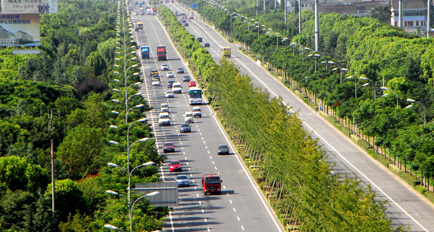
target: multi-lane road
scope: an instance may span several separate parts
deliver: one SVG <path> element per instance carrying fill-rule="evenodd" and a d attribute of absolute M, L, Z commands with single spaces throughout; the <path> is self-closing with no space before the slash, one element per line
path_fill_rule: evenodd
<path fill-rule="evenodd" d="M 153 110 L 147 114 L 152 121 L 157 144 L 162 154 L 162 145 L 166 142 L 173 142 L 176 147 L 176 152 L 166 154 L 167 160 L 160 173 L 161 178 L 165 181 L 173 181 L 178 174 L 184 174 L 190 177 L 191 183 L 189 187 L 179 187 L 179 206 L 175 206 L 166 221 L 163 231 L 283 231 L 273 212 L 240 161 L 238 156 L 233 154 L 235 148 L 231 147 L 231 155 L 217 155 L 217 149 L 218 145 L 230 143 L 224 131 L 208 105 L 201 105 L 203 118 L 196 118 L 192 126 L 192 132 L 180 134 L 179 127 L 184 121 L 185 112 L 191 111 L 192 107 L 188 102 L 188 83 L 181 80 L 184 75 L 191 75 L 187 67 L 173 46 L 164 28 L 155 16 L 139 15 L 131 17 L 135 25 L 140 20 L 144 25 L 144 31 L 135 32 L 135 38 L 139 46 L 147 45 L 151 47 L 150 59 L 142 60 L 143 72 L 145 76 L 141 89 Z M 164 98 L 167 87 L 166 71 L 160 72 L 161 80 L 161 86 L 151 86 L 149 74 L 150 69 L 160 68 L 161 64 L 167 64 L 171 71 L 176 72 L 176 68 L 182 67 L 187 72 L 183 74 L 176 74 L 175 79 L 182 83 L 183 94 L 175 94 L 175 98 Z M 217 172 L 223 180 L 221 195 L 203 196 L 200 180 L 203 174 L 212 174 Z M 158 117 L 160 106 L 163 102 L 168 102 L 170 106 L 171 126 L 158 126 Z M 166 45 L 168 61 L 156 61 L 156 45 Z M 183 172 L 172 173 L 168 170 L 170 160 L 180 160 L 183 167 Z"/>
<path fill-rule="evenodd" d="M 146 97 L 154 109 L 151 114 L 159 147 L 166 141 L 173 141 L 177 146 L 177 152 L 168 156 L 168 161 L 176 159 L 182 160 L 185 169 L 184 174 L 191 176 L 192 186 L 180 189 L 180 205 L 174 208 L 165 225 L 165 231 L 205 231 L 209 230 L 220 231 L 224 230 L 235 231 L 241 230 L 254 231 L 278 231 L 282 229 L 271 210 L 236 155 L 217 157 L 216 148 L 219 144 L 229 144 L 227 137 L 209 107 L 205 105 L 201 106 L 204 116 L 193 124 L 193 133 L 179 135 L 179 126 L 183 121 L 183 114 L 191 109 L 186 93 L 177 94 L 174 99 L 164 99 L 165 81 L 161 87 L 150 86 L 150 79 L 146 77 L 142 88 L 146 90 Z M 215 62 L 221 58 L 222 47 L 232 47 L 232 60 L 239 66 L 242 73 L 250 76 L 254 85 L 267 90 L 272 97 L 279 96 L 303 119 L 303 126 L 315 137 L 319 138 L 319 142 L 327 152 L 328 160 L 335 164 L 334 171 L 358 177 L 365 185 L 369 184 L 377 193 L 377 200 L 386 201 L 386 214 L 392 221 L 393 226 L 408 225 L 411 231 L 434 231 L 434 209 L 433 204 L 368 155 L 348 138 L 338 131 L 260 66 L 237 50 L 237 46 L 229 43 L 213 29 L 200 20 L 195 19 L 188 22 L 187 30 L 192 34 L 203 38 L 203 43 L 207 42 L 211 45 L 208 49 Z M 139 45 L 151 45 L 151 59 L 142 61 L 145 75 L 152 68 L 159 68 L 161 64 L 167 63 L 172 70 L 181 67 L 188 70 L 174 48 L 163 27 L 155 16 L 133 16 L 133 22 L 142 21 L 145 26 L 144 31 L 140 31 L 135 35 Z M 200 189 L 200 177 L 205 173 L 219 173 L 223 179 L 224 190 L 222 195 L 204 197 Z M 156 125 L 160 102 L 170 102 L 173 126 L 160 128 Z M 156 62 L 156 47 L 159 43 L 167 46 L 169 60 L 165 62 Z M 168 165 L 164 165 L 160 176 L 167 181 L 172 181 L 177 174 L 168 173 Z M 177 4 L 165 4 L 173 11 L 191 13 Z M 188 86 L 184 82 L 183 89 L 188 91 Z M 176 78 L 183 78 L 179 74 Z"/>

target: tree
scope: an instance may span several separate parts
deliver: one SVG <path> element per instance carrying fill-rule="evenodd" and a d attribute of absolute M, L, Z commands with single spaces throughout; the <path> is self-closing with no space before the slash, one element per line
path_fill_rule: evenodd
<path fill-rule="evenodd" d="M 388 5 L 385 5 L 377 6 L 373 9 L 372 9 L 370 13 L 370 17 L 377 19 L 381 22 L 385 24 L 390 24 L 390 17 L 391 11 L 389 3 Z"/>
<path fill-rule="evenodd" d="M 76 183 L 69 179 L 60 180 L 56 181 L 55 187 L 56 195 L 56 208 L 59 209 L 57 212 L 61 221 L 65 222 L 70 214 L 73 215 L 78 212 L 81 213 L 88 213 L 88 205 L 86 201 L 83 196 L 83 192 L 78 188 Z M 52 198 L 52 186 L 53 185 L 49 184 L 48 188 L 44 195 L 44 196 L 48 198 Z"/>
<path fill-rule="evenodd" d="M 68 172 L 70 173 L 71 177 L 76 178 L 83 177 L 98 167 L 99 164 L 94 162 L 102 153 L 104 146 L 103 140 L 104 136 L 103 129 L 92 127 L 82 124 L 68 131 L 68 135 L 64 138 L 63 142 L 58 146 L 57 158 L 61 160 L 67 167 Z"/>

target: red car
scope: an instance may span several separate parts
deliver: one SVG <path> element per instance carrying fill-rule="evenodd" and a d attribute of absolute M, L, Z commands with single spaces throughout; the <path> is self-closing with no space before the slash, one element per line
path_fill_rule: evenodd
<path fill-rule="evenodd" d="M 169 152 L 175 152 L 175 145 L 172 143 L 165 143 L 163 146 L 163 151 L 164 153 Z"/>
<path fill-rule="evenodd" d="M 170 172 L 178 171 L 182 171 L 182 165 L 179 160 L 173 160 L 175 161 L 171 161 L 169 168 L 170 168 Z"/>
<path fill-rule="evenodd" d="M 192 79 L 189 83 L 189 87 L 196 87 L 196 82 L 193 80 Z"/>

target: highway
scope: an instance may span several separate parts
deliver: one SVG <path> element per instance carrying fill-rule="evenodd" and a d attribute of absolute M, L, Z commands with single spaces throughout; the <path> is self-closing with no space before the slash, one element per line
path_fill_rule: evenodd
<path fill-rule="evenodd" d="M 161 168 L 160 178 L 165 181 L 173 181 L 178 174 L 184 174 L 190 177 L 190 187 L 179 187 L 179 206 L 174 206 L 164 225 L 163 231 L 283 231 L 282 227 L 251 177 L 246 170 L 238 156 L 234 154 L 234 149 L 223 129 L 208 105 L 200 105 L 203 114 L 202 118 L 196 118 L 192 126 L 192 132 L 179 134 L 179 125 L 184 122 L 184 113 L 193 109 L 188 103 L 188 82 L 182 82 L 183 75 L 189 75 L 194 79 L 180 56 L 175 49 L 163 27 L 154 15 L 139 15 L 131 17 L 135 26 L 138 21 L 142 21 L 145 29 L 134 33 L 134 37 L 139 46 L 150 45 L 150 59 L 142 60 L 142 71 L 144 75 L 144 80 L 140 90 L 153 108 L 147 115 L 153 125 L 157 146 L 161 155 L 164 142 L 174 142 L 177 151 L 173 153 L 166 153 L 167 161 Z M 176 79 L 182 83 L 183 94 L 175 94 L 175 98 L 165 99 L 165 93 L 167 85 L 166 71 L 160 72 L 162 86 L 151 86 L 151 80 L 149 76 L 150 69 L 160 68 L 161 64 L 167 64 L 172 72 L 181 66 L 187 74 L 176 74 Z M 200 180 L 203 174 L 211 174 L 218 173 L 223 180 L 221 195 L 204 196 L 201 189 Z M 158 116 L 162 102 L 166 102 L 170 104 L 171 126 L 158 126 Z M 156 49 L 157 45 L 166 45 L 168 61 L 156 61 Z M 173 160 L 180 160 L 183 167 L 183 172 L 172 173 L 169 170 L 169 163 Z M 222 144 L 227 144 L 231 146 L 231 155 L 217 155 L 217 147 Z"/>
<path fill-rule="evenodd" d="M 327 160 L 334 165 L 334 171 L 342 174 L 346 173 L 350 177 L 357 176 L 365 186 L 369 184 L 377 194 L 376 200 L 387 201 L 386 206 L 386 211 L 387 217 L 391 219 L 394 228 L 400 225 L 408 226 L 410 231 L 434 231 L 434 208 L 433 204 L 402 180 L 391 172 L 385 167 L 371 157 L 355 143 L 335 128 L 290 91 L 278 80 L 269 74 L 264 68 L 248 57 L 238 51 L 238 46 L 233 44 L 229 43 L 212 28 L 200 20 L 194 19 L 188 22 L 189 26 L 185 28 L 192 34 L 203 38 L 203 44 L 206 42 L 210 43 L 209 51 L 214 60 L 217 61 L 221 58 L 222 51 L 222 47 L 231 47 L 232 53 L 232 60 L 240 69 L 242 73 L 251 77 L 254 85 L 262 88 L 268 91 L 272 97 L 281 96 L 284 103 L 291 107 L 293 112 L 297 112 L 303 123 L 303 125 L 308 132 L 312 132 L 312 137 L 318 138 L 320 144 L 326 152 Z M 183 12 L 190 16 L 191 12 L 177 4 L 166 4 L 172 11 Z"/>

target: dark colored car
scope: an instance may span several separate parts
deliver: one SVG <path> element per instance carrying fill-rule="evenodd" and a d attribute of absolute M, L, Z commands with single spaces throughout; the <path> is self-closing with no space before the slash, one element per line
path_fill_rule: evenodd
<path fill-rule="evenodd" d="M 154 79 L 156 79 L 160 81 L 160 78 L 158 74 L 152 74 L 151 78 Z"/>
<path fill-rule="evenodd" d="M 176 81 L 173 80 L 169 80 L 168 83 L 167 87 L 170 88 L 174 87 L 173 86 L 173 83 Z"/>
<path fill-rule="evenodd" d="M 173 162 L 172 160 L 169 166 L 169 168 L 171 172 L 178 171 L 182 171 L 182 165 L 179 160 L 174 160 Z"/>
<path fill-rule="evenodd" d="M 202 37 L 199 37 L 197 38 L 198 42 L 202 42 Z"/>
<path fill-rule="evenodd" d="M 177 74 L 184 73 L 184 69 L 182 68 L 178 68 L 177 70 Z"/>
<path fill-rule="evenodd" d="M 223 154 L 229 154 L 229 146 L 227 145 L 220 145 L 218 148 L 218 155 Z"/>
<path fill-rule="evenodd" d="M 210 47 L 210 44 L 209 43 L 205 43 L 204 46 L 205 47 Z"/>
<path fill-rule="evenodd" d="M 191 126 L 188 124 L 181 124 L 180 131 L 180 133 L 191 132 Z"/>
<path fill-rule="evenodd" d="M 190 76 L 186 75 L 183 77 L 183 82 L 189 82 L 190 80 Z"/>
<path fill-rule="evenodd" d="M 189 26 L 188 23 L 185 23 L 184 26 Z"/>
<path fill-rule="evenodd" d="M 164 153 L 171 152 L 175 152 L 175 145 L 172 143 L 165 143 L 163 146 L 163 151 Z"/>

